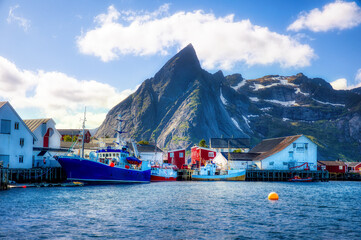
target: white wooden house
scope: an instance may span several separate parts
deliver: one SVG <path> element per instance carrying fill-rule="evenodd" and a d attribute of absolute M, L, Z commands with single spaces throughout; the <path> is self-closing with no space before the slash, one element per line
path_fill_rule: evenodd
<path fill-rule="evenodd" d="M 34 143 L 33 149 L 33 153 L 34 157 L 33 167 L 60 167 L 60 165 L 53 157 L 53 156 L 61 154 L 66 150 L 61 149 L 60 143 L 61 139 L 61 135 L 55 127 L 56 124 L 54 120 L 50 118 L 46 118 L 44 119 L 34 119 L 24 120 L 25 123 L 35 136 L 39 140 Z"/>
<path fill-rule="evenodd" d="M 14 168 L 31 168 L 33 160 L 33 144 L 37 139 L 35 135 L 34 135 L 14 109 L 9 102 L 0 102 L 0 163 L 3 167 Z"/>
<path fill-rule="evenodd" d="M 212 162 L 216 164 L 218 168 L 225 169 L 253 169 L 257 168 L 256 164 L 253 161 L 253 159 L 260 155 L 256 153 L 245 153 L 229 152 L 231 153 L 225 152 L 221 152 L 223 153 L 217 153 L 217 155 L 213 160 Z"/>
<path fill-rule="evenodd" d="M 280 137 L 281 138 L 266 139 L 254 147 L 249 153 L 260 154 L 252 160 L 256 164 L 259 169 L 268 170 L 290 170 L 288 169 L 303 170 L 308 168 L 311 170 L 317 170 L 317 145 L 309 139 L 303 135 L 294 135 L 296 136 Z"/>

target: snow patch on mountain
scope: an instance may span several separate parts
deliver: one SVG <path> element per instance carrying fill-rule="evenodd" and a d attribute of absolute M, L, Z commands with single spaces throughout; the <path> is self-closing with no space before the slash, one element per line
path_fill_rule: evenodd
<path fill-rule="evenodd" d="M 239 85 L 233 86 L 230 87 L 237 91 L 239 90 L 237 89 L 239 89 L 245 85 L 247 80 L 245 79 L 244 79 L 239 83 L 237 84 Z"/>
<path fill-rule="evenodd" d="M 305 96 L 309 96 L 310 94 L 302 92 L 300 89 L 301 88 L 296 88 L 295 91 L 296 89 L 295 94 L 301 94 Z"/>
<path fill-rule="evenodd" d="M 258 102 L 260 100 L 256 97 L 249 97 L 250 100 L 254 102 Z"/>
<path fill-rule="evenodd" d="M 277 86 L 287 86 L 296 87 L 298 86 L 292 83 L 289 83 L 288 80 L 282 80 L 276 79 L 280 81 L 277 83 L 273 83 L 269 85 L 265 85 L 254 83 L 253 86 L 251 86 L 253 89 L 253 91 L 257 91 L 262 89 L 271 88 Z"/>
<path fill-rule="evenodd" d="M 246 117 L 242 115 L 243 118 L 245 122 L 249 129 L 250 128 L 251 128 L 249 124 L 250 122 Z"/>
<path fill-rule="evenodd" d="M 221 100 L 224 105 L 228 105 L 228 101 L 224 98 L 222 93 L 222 89 L 220 89 L 220 98 Z"/>
<path fill-rule="evenodd" d="M 231 119 L 234 124 L 239 130 L 243 132 L 243 131 L 240 127 L 236 120 L 235 119 L 231 117 Z"/>
<path fill-rule="evenodd" d="M 287 101 L 271 100 L 263 100 L 270 103 L 272 103 L 279 104 L 286 107 L 290 107 L 296 104 L 296 102 L 294 101 Z"/>
<path fill-rule="evenodd" d="M 312 97 L 313 100 L 319 103 L 326 105 L 331 105 L 337 107 L 345 107 L 345 104 L 337 104 L 328 102 L 324 102 L 317 100 L 313 98 Z"/>
<path fill-rule="evenodd" d="M 264 112 L 269 111 L 273 108 L 269 107 L 266 107 L 264 108 L 260 108 L 260 110 Z"/>

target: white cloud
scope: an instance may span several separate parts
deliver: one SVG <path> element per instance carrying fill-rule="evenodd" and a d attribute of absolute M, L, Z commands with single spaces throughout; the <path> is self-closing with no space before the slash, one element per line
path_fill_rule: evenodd
<path fill-rule="evenodd" d="M 361 8 L 354 2 L 335 1 L 324 6 L 322 10 L 316 8 L 308 12 L 304 12 L 300 13 L 298 19 L 289 26 L 286 30 L 299 31 L 303 29 L 308 29 L 314 32 L 323 32 L 336 29 L 340 30 L 352 28 L 360 24 L 361 22 Z"/>
<path fill-rule="evenodd" d="M 35 72 L 18 69 L 15 64 L 0 56 L 0 97 L 4 100 L 9 100 L 12 105 L 17 109 L 38 109 L 44 116 L 29 116 L 26 118 L 39 118 L 50 117 L 55 119 L 58 128 L 67 127 L 79 127 L 79 120 L 82 116 L 84 109 L 86 105 L 88 110 L 87 119 L 88 119 L 87 126 L 91 128 L 99 126 L 104 119 L 108 110 L 135 91 L 130 89 L 119 92 L 112 86 L 92 80 L 88 81 L 76 79 L 60 72 L 47 72 L 40 70 Z"/>
<path fill-rule="evenodd" d="M 361 67 L 357 72 L 355 76 L 355 78 L 354 85 L 348 85 L 348 83 L 347 79 L 344 78 L 338 79 L 330 83 L 335 90 L 345 90 L 350 89 L 357 88 L 361 87 Z"/>
<path fill-rule="evenodd" d="M 7 21 L 9 23 L 15 22 L 26 31 L 30 28 L 30 20 L 24 18 L 19 16 L 16 16 L 14 12 L 18 7 L 19 9 L 19 5 L 14 5 L 16 6 L 10 7 L 8 16 Z"/>
<path fill-rule="evenodd" d="M 266 64 L 279 64 L 283 67 L 301 67 L 310 65 L 310 61 L 316 57 L 312 48 L 308 44 L 303 44 L 289 36 L 270 31 L 267 27 L 255 26 L 248 20 L 234 21 L 234 14 L 223 17 L 217 17 L 212 13 L 207 14 L 200 10 L 192 12 L 178 12 L 171 15 L 168 11 L 169 5 L 163 5 L 156 11 L 151 13 L 147 12 L 117 11 L 114 6 L 110 6 L 107 13 L 101 14 L 95 17 L 96 27 L 80 35 L 77 39 L 77 44 L 81 53 L 96 56 L 105 62 L 116 59 L 121 55 L 134 55 L 139 56 L 161 54 L 165 56 L 172 47 L 182 48 L 191 42 L 195 48 L 203 66 L 208 69 L 220 68 L 225 69 L 230 69 L 237 63 L 245 63 L 249 65 Z"/>
<path fill-rule="evenodd" d="M 338 79 L 330 83 L 333 88 L 333 89 L 338 90 L 348 89 L 347 88 L 347 80 L 344 78 L 340 78 L 342 79 Z"/>
<path fill-rule="evenodd" d="M 361 68 L 359 69 L 357 70 L 359 71 L 357 71 L 355 79 L 357 83 L 361 83 Z"/>

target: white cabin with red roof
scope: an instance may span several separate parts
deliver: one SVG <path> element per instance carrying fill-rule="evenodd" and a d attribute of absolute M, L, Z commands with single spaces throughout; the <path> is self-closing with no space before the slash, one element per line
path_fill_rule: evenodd
<path fill-rule="evenodd" d="M 296 135 L 294 136 L 282 137 L 278 138 L 266 139 L 254 147 L 249 153 L 260 154 L 252 160 L 259 169 L 266 170 L 312 170 L 317 171 L 317 145 L 308 138 L 303 135 Z"/>

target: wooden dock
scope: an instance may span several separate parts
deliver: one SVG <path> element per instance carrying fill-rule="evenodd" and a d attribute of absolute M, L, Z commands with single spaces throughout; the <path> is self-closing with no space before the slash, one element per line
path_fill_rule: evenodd
<path fill-rule="evenodd" d="M 315 181 L 328 181 L 329 179 L 329 175 L 328 171 L 315 171 L 295 170 L 247 170 L 246 173 L 246 181 L 287 181 L 297 175 L 302 178 L 306 178 L 310 177 Z"/>
<path fill-rule="evenodd" d="M 9 189 L 9 183 L 8 174 L 8 170 L 3 168 L 0 168 L 0 190 L 5 190 Z"/>
<path fill-rule="evenodd" d="M 177 181 L 191 181 L 192 177 L 191 176 L 193 172 L 193 170 L 189 169 L 180 169 L 179 168 L 178 173 Z"/>
<path fill-rule="evenodd" d="M 66 175 L 62 168 L 60 167 L 48 167 L 46 168 L 42 168 L 20 169 L 7 169 L 8 175 L 8 179 L 9 181 L 13 181 L 17 183 L 38 183 L 42 182 L 55 183 L 64 182 L 66 179 Z"/>
<path fill-rule="evenodd" d="M 330 180 L 341 181 L 361 181 L 361 173 L 357 172 L 339 173 L 330 172 L 329 174 L 330 176 Z"/>

